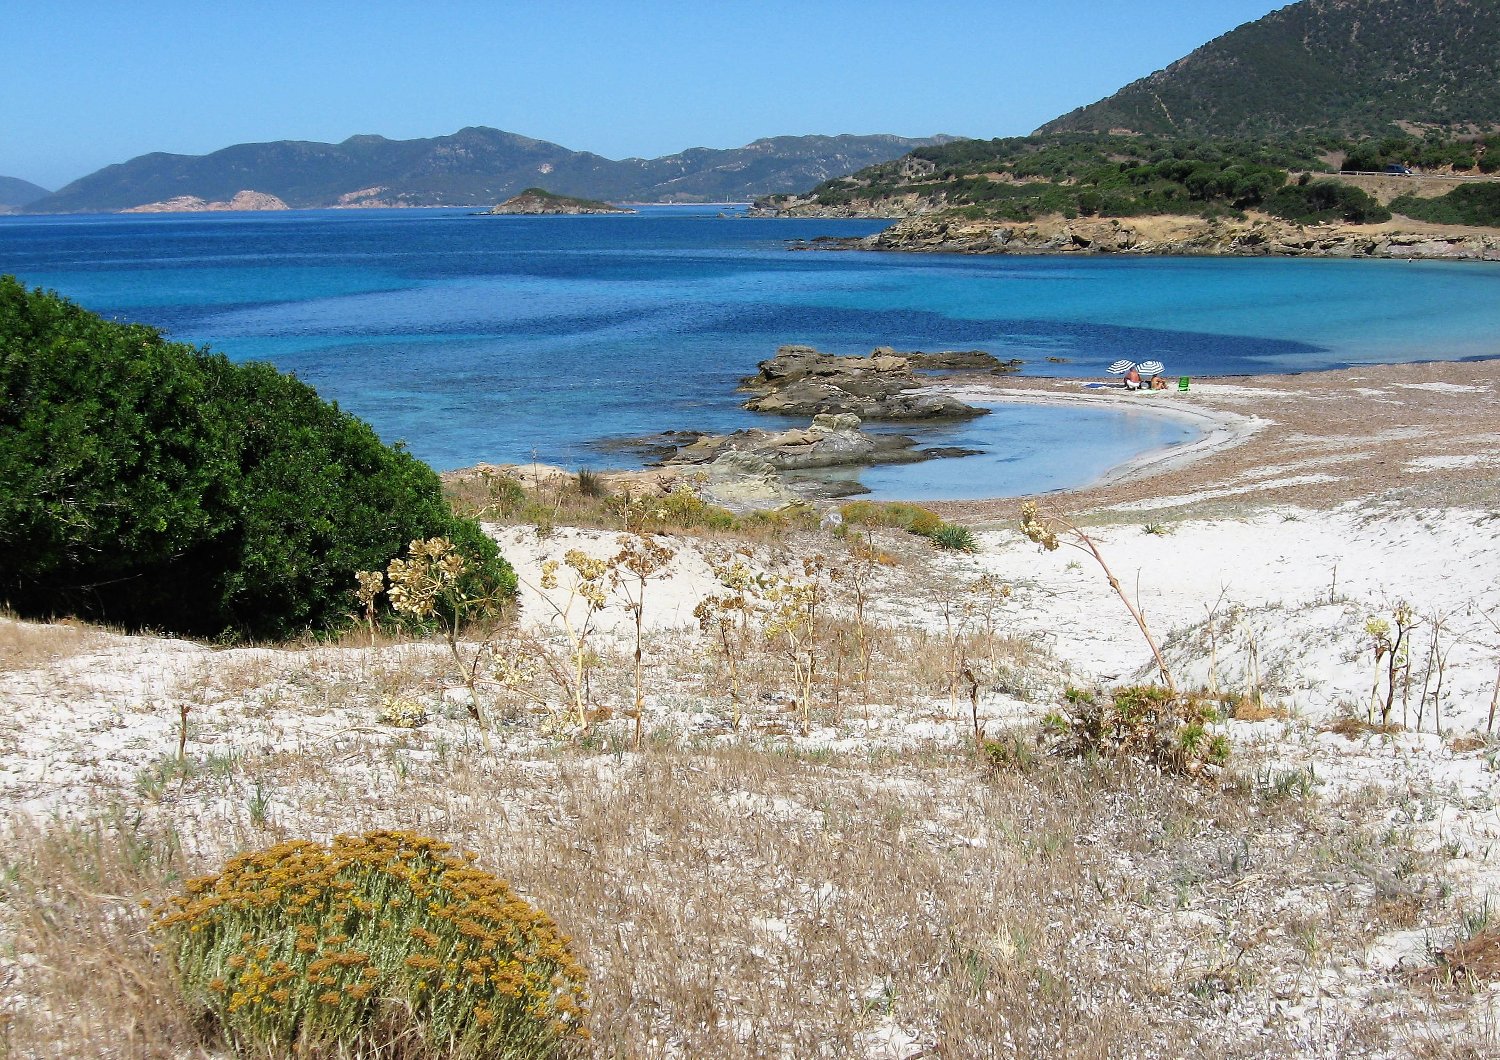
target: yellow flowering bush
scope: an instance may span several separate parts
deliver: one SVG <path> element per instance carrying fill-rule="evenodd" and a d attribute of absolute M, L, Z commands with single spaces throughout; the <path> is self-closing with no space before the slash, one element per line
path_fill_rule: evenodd
<path fill-rule="evenodd" d="M 270 1056 L 385 1055 L 398 1039 L 404 1056 L 532 1059 L 577 1056 L 586 1037 L 586 975 L 551 919 L 512 892 L 506 882 L 474 867 L 472 854 L 454 854 L 449 844 L 401 831 L 376 831 L 359 837 L 339 836 L 328 846 L 295 840 L 231 858 L 220 874 L 188 880 L 184 891 L 154 909 L 153 925 L 188 997 L 212 1013 L 238 1048 Z M 413 1039 L 423 1041 L 427 1051 L 407 1052 Z"/>

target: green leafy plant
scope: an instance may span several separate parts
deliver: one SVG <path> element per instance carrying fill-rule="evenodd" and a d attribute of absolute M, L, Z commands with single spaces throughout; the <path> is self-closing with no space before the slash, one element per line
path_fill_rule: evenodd
<path fill-rule="evenodd" d="M 1214 704 L 1205 697 L 1180 694 L 1159 686 L 1123 686 L 1112 690 L 1107 697 L 1069 689 L 1065 696 L 1069 705 L 1068 712 L 1049 715 L 1042 725 L 1049 750 L 1066 757 L 1133 758 L 1150 763 L 1167 772 L 1196 776 L 1207 766 L 1223 766 L 1232 752 L 1226 736 L 1208 731 L 1208 725 L 1220 719 Z"/>
<path fill-rule="evenodd" d="M 1438 198 L 1422 198 L 1412 195 L 1402 196 L 1391 202 L 1391 209 L 1408 217 L 1433 223 L 1490 227 L 1500 227 L 1500 183 L 1465 184 Z"/>
<path fill-rule="evenodd" d="M 1338 221 L 1361 224 L 1378 223 L 1390 220 L 1393 214 L 1360 188 L 1333 181 L 1321 180 L 1302 185 L 1289 185 L 1281 188 L 1267 198 L 1264 205 L 1267 212 L 1285 219 L 1304 224 Z"/>
<path fill-rule="evenodd" d="M 577 1056 L 587 1035 L 585 974 L 550 918 L 513 893 L 505 882 L 473 866 L 473 855 L 456 855 L 447 843 L 404 832 L 379 830 L 360 837 L 337 836 L 328 847 L 298 839 L 233 857 L 219 874 L 188 880 L 184 892 L 155 907 L 152 926 L 188 1000 L 212 1016 L 243 1055 L 323 1057 L 394 1055 L 430 1058 L 536 1060 Z"/>
<path fill-rule="evenodd" d="M 927 535 L 929 539 L 940 548 L 957 551 L 968 552 L 977 551 L 978 545 L 972 530 L 966 526 L 945 523 Z"/>
<path fill-rule="evenodd" d="M 977 546 L 972 531 L 960 525 L 946 523 L 934 512 L 924 507 L 906 502 L 890 502 L 854 501 L 843 505 L 839 510 L 844 524 L 896 528 L 930 540 L 939 547 L 964 551 L 974 551 Z"/>

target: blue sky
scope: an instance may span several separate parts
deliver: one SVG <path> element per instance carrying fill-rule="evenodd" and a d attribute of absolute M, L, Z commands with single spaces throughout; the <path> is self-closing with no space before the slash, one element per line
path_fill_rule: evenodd
<path fill-rule="evenodd" d="M 1023 134 L 1058 114 L 1106 95 L 1222 33 L 1284 5 L 1263 0 L 1051 0 L 1045 3 L 1008 0 L 806 0 L 802 3 L 662 0 L 554 3 L 240 0 L 3 0 L 0 11 L 0 175 L 20 177 L 53 189 L 105 165 L 153 151 L 201 154 L 236 143 L 281 139 L 337 141 L 361 132 L 400 139 L 448 133 L 467 125 L 488 125 L 612 157 L 661 155 L 695 146 L 732 147 L 769 135 L 840 132 L 996 136 Z"/>

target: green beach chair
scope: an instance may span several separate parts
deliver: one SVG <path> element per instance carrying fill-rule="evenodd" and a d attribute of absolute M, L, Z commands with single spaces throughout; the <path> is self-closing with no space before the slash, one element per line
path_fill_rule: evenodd
<path fill-rule="evenodd" d="M 1178 379 L 1178 388 L 1179 392 L 1187 392 L 1189 389 L 1190 377 L 1183 376 Z"/>

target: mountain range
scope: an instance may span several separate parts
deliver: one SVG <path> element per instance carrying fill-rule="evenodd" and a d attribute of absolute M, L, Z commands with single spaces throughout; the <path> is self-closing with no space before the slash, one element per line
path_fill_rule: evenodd
<path fill-rule="evenodd" d="M 291 208 L 491 205 L 535 185 L 566 196 L 617 201 L 672 202 L 743 201 L 762 194 L 793 191 L 899 156 L 915 148 L 951 141 L 954 137 L 905 138 L 888 135 L 792 136 L 761 139 L 738 149 L 696 148 L 660 158 L 617 160 L 486 127 L 468 127 L 448 136 L 397 141 L 374 135 L 357 135 L 337 144 L 295 141 L 235 145 L 203 156 L 152 153 L 102 169 L 24 207 L 28 213 L 114 212 L 178 198 L 223 202 L 246 190 L 277 198 Z"/>
<path fill-rule="evenodd" d="M 46 197 L 50 194 L 49 190 L 19 178 L 0 176 L 0 213 L 9 212 L 21 208 Z"/>
<path fill-rule="evenodd" d="M 1303 0 L 1229 32 L 1107 98 L 1043 124 L 1038 133 L 1122 131 L 1171 135 L 1257 138 L 1311 132 L 1363 135 L 1382 133 L 1392 126 L 1493 126 L 1500 118 L 1500 0 Z"/>

